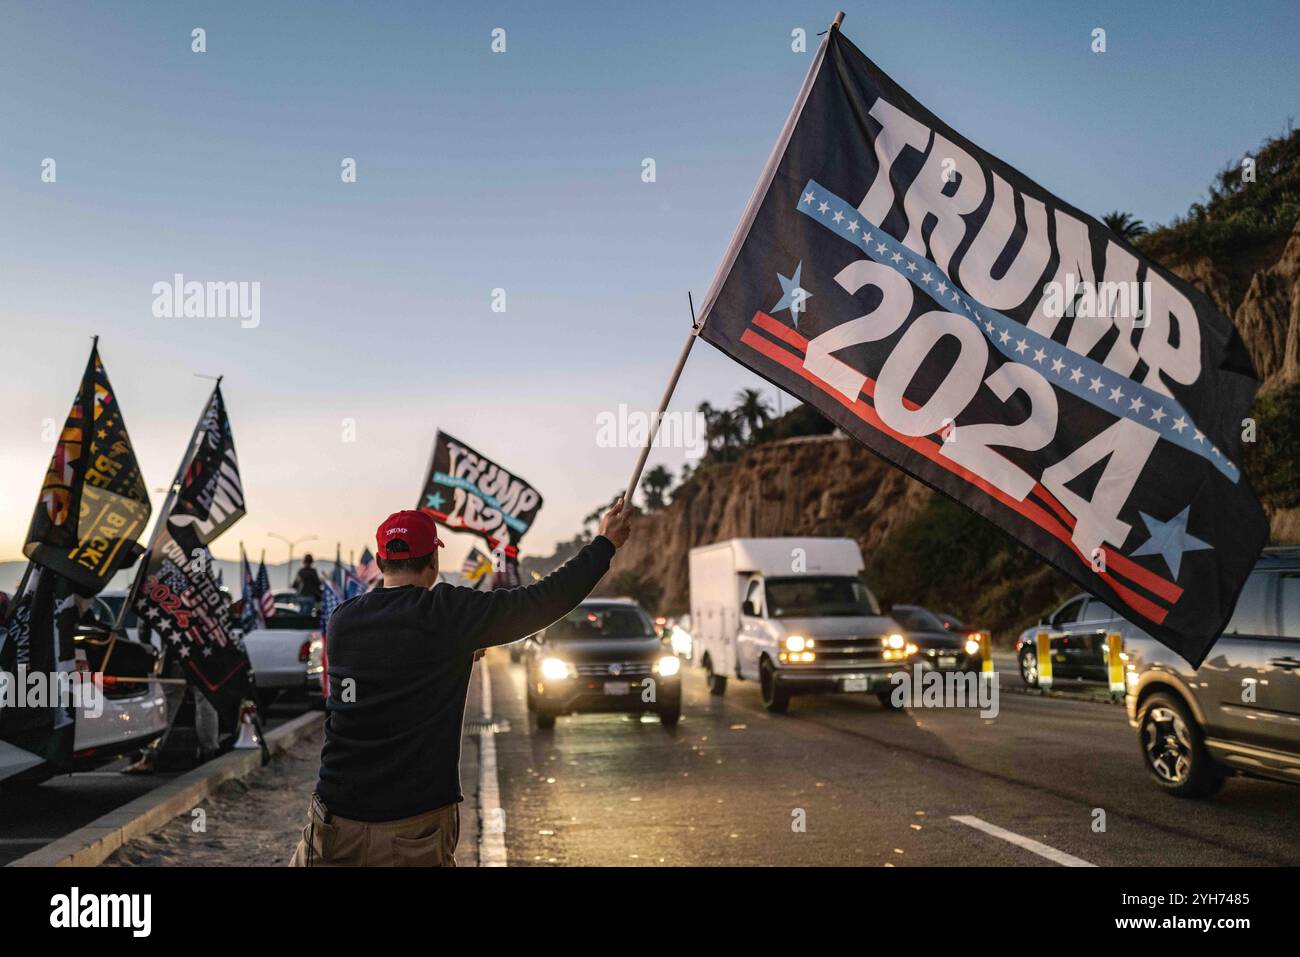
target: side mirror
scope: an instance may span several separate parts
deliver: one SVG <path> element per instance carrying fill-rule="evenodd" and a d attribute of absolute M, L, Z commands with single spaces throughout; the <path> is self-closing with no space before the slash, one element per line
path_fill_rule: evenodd
<path fill-rule="evenodd" d="M 747 616 L 754 617 L 759 617 L 759 613 L 755 603 L 751 600 L 745 600 L 742 605 L 742 613 Z"/>

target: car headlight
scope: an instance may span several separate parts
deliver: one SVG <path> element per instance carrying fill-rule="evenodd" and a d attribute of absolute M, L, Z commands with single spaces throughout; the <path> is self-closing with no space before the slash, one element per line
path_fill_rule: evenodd
<path fill-rule="evenodd" d="M 965 644 L 965 650 L 968 655 L 974 655 L 980 652 L 981 648 L 981 643 L 976 638 L 968 638 Z"/>
<path fill-rule="evenodd" d="M 813 639 L 806 639 L 803 635 L 794 634 L 786 637 L 784 641 L 784 646 L 787 651 L 796 652 L 801 652 L 813 648 L 815 643 Z"/>
<path fill-rule="evenodd" d="M 544 679 L 554 681 L 563 680 L 576 673 L 576 669 L 569 663 L 561 659 L 553 657 L 547 657 L 541 661 L 541 672 Z"/>
<path fill-rule="evenodd" d="M 898 633 L 892 633 L 882 638 L 882 641 L 886 647 L 897 650 L 905 647 L 906 642 L 903 635 Z"/>
<path fill-rule="evenodd" d="M 919 647 L 915 643 L 908 642 L 904 650 L 904 655 L 909 657 L 916 654 L 919 650 Z"/>
<path fill-rule="evenodd" d="M 680 660 L 675 656 L 663 656 L 658 661 L 657 668 L 659 675 L 665 677 L 669 677 L 678 674 L 680 667 Z"/>

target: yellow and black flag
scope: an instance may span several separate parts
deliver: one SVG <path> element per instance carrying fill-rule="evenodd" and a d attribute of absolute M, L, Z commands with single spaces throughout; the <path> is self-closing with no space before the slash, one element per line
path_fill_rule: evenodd
<path fill-rule="evenodd" d="M 117 569 L 129 566 L 138 554 L 135 544 L 149 518 L 151 510 L 146 489 L 116 397 L 94 345 L 81 382 L 48 468 L 23 551 L 32 562 L 68 579 L 79 594 L 90 595 L 100 591 Z"/>

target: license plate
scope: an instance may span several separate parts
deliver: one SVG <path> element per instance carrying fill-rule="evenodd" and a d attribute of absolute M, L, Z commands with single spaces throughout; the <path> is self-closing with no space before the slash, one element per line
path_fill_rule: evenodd
<path fill-rule="evenodd" d="M 868 690 L 869 682 L 867 678 L 862 677 L 856 678 L 847 678 L 842 681 L 842 690 L 846 692 L 858 692 Z"/>
<path fill-rule="evenodd" d="M 604 683 L 604 694 L 614 696 L 627 695 L 630 691 L 630 683 L 626 681 L 608 681 Z"/>
<path fill-rule="evenodd" d="M 939 666 L 942 668 L 948 668 L 955 667 L 956 663 L 956 658 L 952 656 L 939 657 Z"/>

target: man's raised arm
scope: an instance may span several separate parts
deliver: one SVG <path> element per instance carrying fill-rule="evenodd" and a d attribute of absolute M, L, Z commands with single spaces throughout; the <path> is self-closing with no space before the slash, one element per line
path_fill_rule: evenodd
<path fill-rule="evenodd" d="M 597 537 L 561 567 L 533 585 L 484 593 L 465 588 L 456 588 L 452 594 L 457 606 L 454 611 L 461 624 L 460 635 L 471 650 L 513 642 L 546 627 L 572 610 L 587 597 L 607 570 L 617 548 L 625 544 L 629 536 L 631 511 L 620 498 L 601 518 Z"/>

